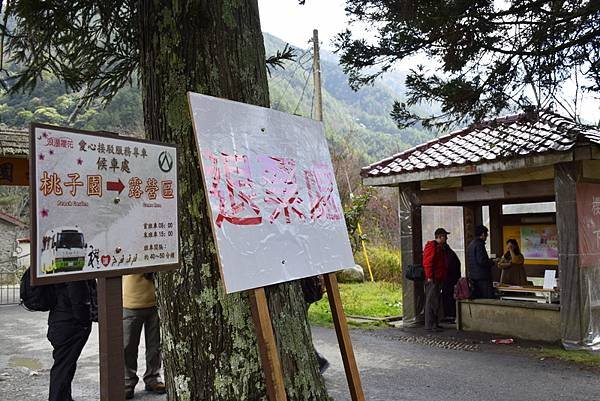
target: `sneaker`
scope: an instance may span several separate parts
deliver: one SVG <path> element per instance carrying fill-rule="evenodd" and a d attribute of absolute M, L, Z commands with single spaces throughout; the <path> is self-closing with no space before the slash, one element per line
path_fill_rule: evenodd
<path fill-rule="evenodd" d="M 151 385 L 146 384 L 145 387 L 145 391 L 152 392 L 158 394 L 165 394 L 166 392 L 166 388 L 164 383 L 160 382 L 157 382 Z"/>
<path fill-rule="evenodd" d="M 125 399 L 132 399 L 134 396 L 134 389 L 132 388 L 130 388 L 125 390 Z"/>

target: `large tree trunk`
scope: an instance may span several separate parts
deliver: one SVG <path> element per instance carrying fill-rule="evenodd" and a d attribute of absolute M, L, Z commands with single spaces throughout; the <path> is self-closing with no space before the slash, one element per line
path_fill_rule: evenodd
<path fill-rule="evenodd" d="M 160 274 L 158 284 L 165 374 L 170 400 L 237 401 L 266 400 L 266 393 L 254 330 L 246 294 L 225 295 L 219 275 L 216 255 L 186 96 L 187 90 L 269 107 L 264 48 L 256 0 L 195 0 L 179 1 L 139 1 L 141 71 L 145 125 L 149 138 L 178 144 L 179 157 L 179 212 L 181 252 L 181 267 L 178 271 Z M 329 400 L 322 379 L 318 372 L 308 325 L 306 321 L 304 302 L 297 283 L 288 283 L 268 289 L 269 304 L 284 372 L 288 400 Z"/>

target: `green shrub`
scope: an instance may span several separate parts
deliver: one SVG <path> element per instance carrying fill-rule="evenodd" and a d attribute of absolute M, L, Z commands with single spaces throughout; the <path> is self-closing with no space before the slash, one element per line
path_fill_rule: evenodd
<path fill-rule="evenodd" d="M 395 249 L 384 246 L 379 246 L 371 247 L 367 246 L 367 252 L 373 276 L 376 281 L 383 281 L 401 283 L 402 281 L 402 273 L 400 255 L 400 251 Z M 360 249 L 354 254 L 355 262 L 363 267 L 365 274 L 365 279 L 370 280 L 367 264 L 362 249 Z"/>

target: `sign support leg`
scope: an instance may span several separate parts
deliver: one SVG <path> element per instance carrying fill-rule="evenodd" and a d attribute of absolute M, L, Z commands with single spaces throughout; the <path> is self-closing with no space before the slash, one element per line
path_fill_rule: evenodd
<path fill-rule="evenodd" d="M 323 275 L 324 279 L 337 337 L 351 396 L 352 401 L 365 401 L 365 399 L 357 366 L 347 325 L 347 322 L 344 314 L 336 276 L 334 272 Z"/>
<path fill-rule="evenodd" d="M 125 397 L 124 372 L 124 357 L 122 312 L 123 308 L 122 297 L 122 276 L 98 278 L 99 333 L 100 371 L 100 401 L 124 401 Z"/>
<path fill-rule="evenodd" d="M 274 336 L 264 288 L 261 287 L 250 291 L 250 297 L 252 315 L 258 340 L 259 352 L 265 378 L 268 397 L 269 401 L 287 401 L 282 370 Z"/>

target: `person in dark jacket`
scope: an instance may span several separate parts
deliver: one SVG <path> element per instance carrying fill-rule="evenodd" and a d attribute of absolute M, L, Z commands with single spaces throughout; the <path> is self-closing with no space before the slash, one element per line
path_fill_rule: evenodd
<path fill-rule="evenodd" d="M 426 296 L 425 303 L 425 331 L 441 331 L 442 329 L 439 325 L 439 321 L 441 317 L 439 312 L 441 304 L 441 295 L 442 285 L 446 276 L 448 259 L 445 247 L 448 233 L 444 228 L 439 228 L 434 232 L 435 240 L 427 242 L 424 249 L 423 258 L 423 265 L 425 273 L 425 292 Z"/>
<path fill-rule="evenodd" d="M 491 268 L 494 266 L 495 262 L 489 258 L 485 245 L 489 230 L 484 225 L 478 225 L 475 229 L 475 237 L 467 247 L 467 262 L 469 277 L 472 281 L 474 286 L 473 298 L 495 298 L 492 281 Z"/>
<path fill-rule="evenodd" d="M 308 310 L 311 304 L 316 302 L 322 299 L 324 291 L 323 276 L 319 275 L 320 276 L 307 277 L 300 280 L 301 287 L 306 304 L 306 312 L 308 315 Z M 313 345 L 314 352 L 318 363 L 320 373 L 322 374 L 329 368 L 330 364 L 328 360 L 316 350 Z"/>
<path fill-rule="evenodd" d="M 456 302 L 454 298 L 454 288 L 461 276 L 461 262 L 454 250 L 446 243 L 444 246 L 447 257 L 447 271 L 442 288 L 442 302 L 444 314 L 444 318 L 443 321 L 449 323 L 454 323 L 456 316 Z"/>
<path fill-rule="evenodd" d="M 96 303 L 94 298 L 95 292 L 95 281 L 76 281 L 55 285 L 54 290 L 57 298 L 56 304 L 49 312 L 47 337 L 53 348 L 53 356 L 54 362 L 50 372 L 49 401 L 72 401 L 71 386 L 76 369 L 78 359 L 87 341 L 91 331 L 91 324 L 93 317 L 97 316 L 97 310 L 94 310 Z"/>

